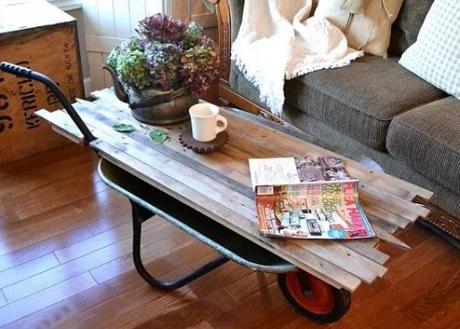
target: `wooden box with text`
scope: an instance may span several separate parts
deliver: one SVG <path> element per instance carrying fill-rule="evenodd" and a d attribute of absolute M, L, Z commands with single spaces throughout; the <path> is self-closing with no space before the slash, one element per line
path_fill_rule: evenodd
<path fill-rule="evenodd" d="M 44 1 L 34 1 L 23 3 L 0 5 L 0 61 L 5 61 L 27 67 L 47 75 L 56 81 L 67 97 L 72 100 L 84 96 L 77 32 L 76 20 L 56 7 Z M 43 108 L 54 110 L 62 107 L 53 94 L 42 83 L 0 72 L 0 163 L 8 162 L 41 152 L 66 143 L 66 140 L 55 133 L 35 115 L 35 111 Z"/>

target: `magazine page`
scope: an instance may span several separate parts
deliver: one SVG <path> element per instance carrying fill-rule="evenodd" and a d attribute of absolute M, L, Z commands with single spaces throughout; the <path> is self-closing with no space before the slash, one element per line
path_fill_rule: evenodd
<path fill-rule="evenodd" d="M 358 186 L 358 180 L 351 180 L 347 182 L 335 182 L 307 183 L 294 185 L 272 186 L 257 187 L 256 199 L 257 211 L 261 232 L 269 236 L 305 239 L 353 239 L 374 237 L 375 235 L 359 202 L 357 190 Z"/>
<path fill-rule="evenodd" d="M 253 188 L 257 186 L 272 185 L 284 185 L 299 184 L 307 182 L 324 181 L 339 181 L 351 179 L 345 169 L 344 163 L 340 158 L 328 156 L 317 157 L 309 156 L 301 158 L 279 158 L 257 159 L 249 159 L 250 174 Z"/>

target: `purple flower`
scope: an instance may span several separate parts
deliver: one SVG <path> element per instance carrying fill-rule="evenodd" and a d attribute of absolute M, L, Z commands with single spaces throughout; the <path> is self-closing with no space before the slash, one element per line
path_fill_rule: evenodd
<path fill-rule="evenodd" d="M 186 28 L 185 24 L 179 20 L 165 15 L 160 13 L 147 17 L 140 21 L 138 26 L 136 30 L 141 37 L 146 40 L 151 42 L 155 42 L 178 43 L 182 42 L 185 36 Z"/>
<path fill-rule="evenodd" d="M 219 67 L 216 44 L 213 40 L 203 34 L 203 28 L 194 22 L 189 23 L 187 27 L 179 20 L 161 14 L 157 14 L 145 18 L 140 21 L 136 30 L 139 36 L 126 41 L 118 48 L 113 50 L 107 61 L 109 65 L 115 68 L 122 82 L 138 89 L 152 88 L 166 90 L 184 87 L 197 96 L 202 93 L 205 87 L 217 79 L 219 74 Z"/>
<path fill-rule="evenodd" d="M 179 76 L 178 71 L 179 61 L 179 57 L 182 50 L 178 45 L 171 43 L 165 43 L 154 42 L 146 44 L 144 53 L 146 58 L 149 71 L 153 80 L 153 86 L 163 90 L 168 90 L 175 87 L 178 87 L 179 83 Z"/>
<path fill-rule="evenodd" d="M 180 75 L 182 83 L 185 86 L 194 94 L 199 95 L 204 91 L 204 87 L 208 85 L 217 79 L 219 74 L 219 63 L 215 43 L 213 40 L 203 35 L 199 44 L 183 52 L 181 58 L 181 62 Z"/>

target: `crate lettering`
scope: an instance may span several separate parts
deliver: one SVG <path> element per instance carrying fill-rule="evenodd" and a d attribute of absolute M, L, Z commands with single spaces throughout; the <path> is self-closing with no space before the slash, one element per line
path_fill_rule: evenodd
<path fill-rule="evenodd" d="M 7 116 L 0 115 L 0 133 L 2 133 L 8 129 L 12 129 L 13 127 L 13 121 L 11 117 Z"/>
<path fill-rule="evenodd" d="M 8 115 L 5 111 L 9 108 L 9 104 L 7 95 L 0 94 L 0 134 L 6 131 L 7 129 L 11 130 L 13 127 L 13 121 L 12 117 Z M 0 83 L 4 82 L 6 80 L 2 77 L 0 77 Z"/>
<path fill-rule="evenodd" d="M 59 103 L 59 101 L 53 92 L 47 87 L 46 86 L 47 102 L 48 106 L 51 106 Z M 58 85 L 59 87 L 59 83 L 55 83 Z"/>
<path fill-rule="evenodd" d="M 72 59 L 71 55 L 72 49 L 70 48 L 68 43 L 64 43 L 64 58 L 66 77 L 66 81 L 68 89 L 69 94 L 69 98 L 72 100 L 76 98 L 76 92 L 74 82 L 74 78 L 72 72 L 73 70 Z"/>
<path fill-rule="evenodd" d="M 5 95 L 0 94 L 0 111 L 7 110 L 9 106 L 8 97 Z"/>
<path fill-rule="evenodd" d="M 40 127 L 40 119 L 35 115 L 35 111 L 38 109 L 37 102 L 37 98 L 34 84 L 32 80 L 27 78 L 17 77 L 17 89 L 20 96 L 21 101 L 21 105 L 23 113 L 24 119 L 27 129 L 32 129 Z M 29 68 L 29 61 L 22 61 L 16 64 Z"/>

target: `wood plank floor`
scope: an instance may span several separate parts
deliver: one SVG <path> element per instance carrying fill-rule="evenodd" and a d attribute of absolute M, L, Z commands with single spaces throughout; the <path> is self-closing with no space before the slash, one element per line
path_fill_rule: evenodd
<path fill-rule="evenodd" d="M 324 327 L 298 315 L 287 305 L 278 288 L 275 275 L 256 273 L 233 263 L 229 263 L 187 286 L 173 292 L 164 292 L 150 288 L 134 271 L 130 253 L 131 249 L 130 211 L 128 201 L 105 186 L 97 175 L 96 168 L 97 158 L 91 151 L 73 145 L 69 145 L 13 163 L 0 165 L 0 327 L 9 328 L 201 328 L 278 328 L 287 329 Z M 328 327 L 346 329 L 381 329 L 385 328 L 460 329 L 460 253 L 449 245 L 423 228 L 416 225 L 398 236 L 414 248 L 407 253 L 385 243 L 380 246 L 381 250 L 391 255 L 388 274 L 371 286 L 362 285 L 354 295 L 350 311 L 342 320 Z M 146 222 L 143 243 L 143 256 L 152 271 L 163 277 L 176 276 L 212 258 L 215 253 L 159 218 Z"/>

